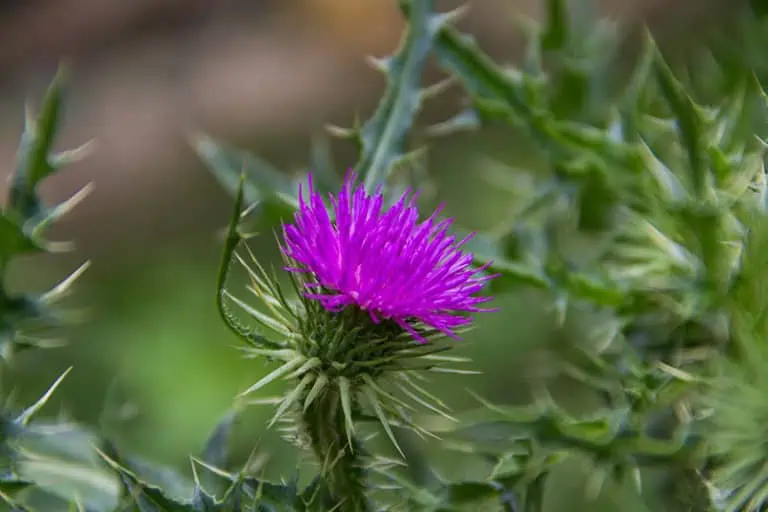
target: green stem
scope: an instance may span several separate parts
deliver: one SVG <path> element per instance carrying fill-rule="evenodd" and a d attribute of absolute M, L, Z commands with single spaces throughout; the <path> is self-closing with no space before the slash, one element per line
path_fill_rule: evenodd
<path fill-rule="evenodd" d="M 338 389 L 334 386 L 328 386 L 324 392 L 313 401 L 303 414 L 302 420 L 305 431 L 309 438 L 312 449 L 321 466 L 322 476 L 328 490 L 326 508 L 341 512 L 367 512 L 371 510 L 366 494 L 366 473 L 362 459 L 362 445 L 352 436 L 351 445 L 346 432 L 343 410 Z"/>

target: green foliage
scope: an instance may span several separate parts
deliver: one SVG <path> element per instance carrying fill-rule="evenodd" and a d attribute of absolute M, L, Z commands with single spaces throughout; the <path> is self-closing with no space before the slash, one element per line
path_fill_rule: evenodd
<path fill-rule="evenodd" d="M 606 87 L 616 33 L 604 22 L 578 28 L 563 2 L 551 0 L 543 27 L 529 26 L 529 47 L 522 69 L 504 69 L 487 56 L 475 42 L 449 25 L 458 14 L 431 14 L 429 2 L 400 2 L 410 26 L 399 52 L 377 64 L 388 76 L 388 89 L 373 117 L 359 129 L 334 130 L 357 141 L 361 156 L 356 168 L 370 186 L 395 183 L 385 179 L 405 154 L 404 141 L 424 92 L 419 89 L 419 74 L 426 55 L 431 51 L 443 69 L 460 82 L 471 100 L 469 109 L 429 130 L 436 136 L 501 123 L 526 136 L 544 173 L 532 198 L 491 234 L 481 235 L 475 245 L 478 264 L 493 260 L 491 268 L 503 276 L 494 287 L 497 292 L 528 286 L 548 291 L 562 323 L 572 314 L 604 313 L 595 330 L 599 343 L 563 347 L 561 374 L 587 389 L 603 405 L 585 415 L 572 416 L 549 398 L 536 400 L 529 408 L 512 409 L 483 402 L 488 418 L 475 411 L 456 425 L 444 419 L 413 419 L 446 437 L 444 445 L 492 465 L 483 479 L 451 482 L 437 475 L 420 454 L 405 453 L 409 465 L 432 477 L 416 483 L 400 471 L 371 469 L 385 478 L 408 510 L 497 509 L 541 511 L 546 480 L 570 459 L 591 459 L 592 474 L 587 485 L 590 500 L 602 494 L 607 481 L 613 486 L 628 482 L 638 496 L 648 492 L 647 476 L 652 469 L 671 476 L 660 489 L 664 509 L 760 510 L 764 501 L 762 420 L 760 359 L 751 348 L 764 330 L 764 322 L 754 320 L 736 337 L 732 326 L 736 318 L 764 319 L 765 305 L 743 283 L 757 287 L 762 275 L 750 261 L 763 253 L 752 249 L 765 209 L 764 148 L 753 134 L 755 102 L 763 92 L 743 67 L 716 104 L 698 104 L 649 38 L 632 74 L 618 93 Z M 276 327 L 269 317 L 239 302 L 274 337 L 269 346 L 236 326 L 241 336 L 260 347 L 252 351 L 283 363 L 249 392 L 276 378 L 296 379 L 279 405 L 278 416 L 297 406 L 306 411 L 317 395 L 308 388 L 326 389 L 329 378 L 305 380 L 314 356 L 291 342 L 300 324 Z M 339 428 L 352 435 L 355 421 L 347 377 L 343 377 Z M 569 229 L 598 247 L 586 254 L 573 255 L 562 236 Z M 245 198 L 282 192 L 263 179 L 250 180 L 246 171 Z M 257 295 L 269 305 L 282 296 L 262 273 Z M 378 415 L 382 425 L 404 423 L 393 408 Z M 208 161 L 233 184 L 240 170 Z M 744 363 L 748 360 L 757 369 L 744 377 Z M 234 245 L 229 244 L 224 269 L 233 257 Z M 733 304 L 739 293 L 750 299 Z M 347 332 L 348 328 L 334 327 L 327 332 Z"/>
<path fill-rule="evenodd" d="M 421 435 L 429 433 L 412 421 L 406 410 L 416 408 L 383 389 L 388 386 L 397 389 L 414 404 L 439 413 L 451 420 L 441 402 L 427 392 L 411 376 L 417 370 L 463 373 L 462 371 L 444 367 L 445 363 L 464 362 L 461 358 L 439 356 L 450 347 L 441 343 L 439 331 L 422 326 L 414 327 L 429 344 L 420 344 L 393 321 L 372 322 L 365 312 L 351 310 L 340 313 L 329 313 L 318 303 L 299 294 L 303 284 L 297 277 L 291 280 L 295 299 L 289 300 L 273 275 L 268 274 L 251 253 L 249 263 L 234 252 L 244 239 L 240 232 L 241 211 L 245 190 L 242 179 L 236 196 L 234 213 L 229 226 L 219 278 L 218 303 L 222 318 L 232 331 L 248 344 L 244 351 L 247 357 L 262 357 L 281 363 L 278 367 L 244 391 L 241 396 L 250 395 L 278 379 L 295 383 L 284 396 L 277 399 L 277 409 L 268 426 L 287 421 L 290 425 L 283 429 L 289 440 L 314 453 L 319 461 L 329 496 L 318 501 L 325 507 L 341 506 L 350 510 L 365 510 L 369 508 L 365 494 L 363 448 L 357 438 L 356 422 L 366 414 L 378 421 L 397 450 L 402 453 L 391 427 L 408 427 Z M 266 309 L 263 313 L 224 289 L 231 264 L 236 259 L 246 269 L 250 282 L 249 289 Z M 239 306 L 258 327 L 254 329 L 244 325 L 228 307 L 229 301 Z"/>
<path fill-rule="evenodd" d="M 60 116 L 65 73 L 63 67 L 48 90 L 39 113 L 36 117 L 29 110 L 17 155 L 17 165 L 11 179 L 8 197 L 0 215 L 0 311 L 0 355 L 7 360 L 15 351 L 45 345 L 45 330 L 59 325 L 64 318 L 59 311 L 52 309 L 51 305 L 66 294 L 74 281 L 85 269 L 87 264 L 76 270 L 73 274 L 47 293 L 41 295 L 21 294 L 12 294 L 5 286 L 9 263 L 15 258 L 35 253 L 67 250 L 70 244 L 50 241 L 45 238 L 46 229 L 69 211 L 86 196 L 90 189 L 86 187 L 61 204 L 47 207 L 38 195 L 38 187 L 41 182 L 68 164 L 77 161 L 87 149 L 87 144 L 75 150 L 58 153 L 53 153 L 53 143 Z"/>
<path fill-rule="evenodd" d="M 107 436 L 63 419 L 55 422 L 37 420 L 33 418 L 48 401 L 69 370 L 33 405 L 18 412 L 10 402 L 0 408 L 0 505 L 14 511 L 58 510 L 97 511 L 231 511 L 306 510 L 315 486 L 300 491 L 295 483 L 279 484 L 264 482 L 255 475 L 261 469 L 250 461 L 240 471 L 229 473 L 228 445 L 235 413 L 227 415 L 214 430 L 200 458 L 192 458 L 192 479 L 123 453 Z M 69 244 L 53 243 L 44 238 L 46 229 L 86 195 L 88 186 L 65 202 L 52 207 L 46 206 L 37 194 L 38 184 L 68 163 L 76 161 L 88 147 L 54 154 L 52 146 L 60 115 L 65 74 L 62 69 L 48 89 L 38 116 L 28 115 L 19 150 L 17 168 L 12 178 L 8 199 L 0 217 L 0 267 L 4 278 L 12 258 L 36 252 L 52 252 L 68 248 Z M 75 279 L 86 269 L 84 265 L 47 293 L 14 295 L 0 286 L 0 329 L 3 358 L 7 361 L 18 350 L 47 346 L 41 337 L 53 328 L 60 327 L 66 318 L 55 303 L 66 295 Z M 222 492 L 215 493 L 204 486 L 203 481 Z"/>
<path fill-rule="evenodd" d="M 521 69 L 504 69 L 450 24 L 458 14 L 431 14 L 429 2 L 400 2 L 410 27 L 398 53 L 378 65 L 388 76 L 388 89 L 373 117 L 359 129 L 334 131 L 357 140 L 361 155 L 356 168 L 370 186 L 395 183 L 385 178 L 405 154 L 404 141 L 418 107 L 420 68 L 430 50 L 447 73 L 459 81 L 470 99 L 469 108 L 428 131 L 437 136 L 502 124 L 527 138 L 538 165 L 537 191 L 492 233 L 481 234 L 473 247 L 478 264 L 492 260 L 491 268 L 502 275 L 493 288 L 499 293 L 527 286 L 547 291 L 563 325 L 571 315 L 602 314 L 594 329 L 596 341 L 561 347 L 560 372 L 603 404 L 584 414 L 574 416 L 548 398 L 537 399 L 529 408 L 512 409 L 483 402 L 488 418 L 476 411 L 456 425 L 444 419 L 415 419 L 412 423 L 447 437 L 442 445 L 489 463 L 492 469 L 481 479 L 452 482 L 438 476 L 420 454 L 405 453 L 409 465 L 432 477 L 417 483 L 400 471 L 379 471 L 408 510 L 488 509 L 542 511 L 545 484 L 568 460 L 590 460 L 589 500 L 627 482 L 638 497 L 646 494 L 653 485 L 652 471 L 669 476 L 657 489 L 662 501 L 648 504 L 671 510 L 760 510 L 765 500 L 764 445 L 759 431 L 762 420 L 760 359 L 751 348 L 764 332 L 765 301 L 755 299 L 758 290 L 744 291 L 744 281 L 758 288 L 762 275 L 750 261 L 763 253 L 751 248 L 765 212 L 764 144 L 753 136 L 756 117 L 763 116 L 762 91 L 748 70 L 728 62 L 729 79 L 715 103 L 701 104 L 691 95 L 696 86 L 677 77 L 649 36 L 633 72 L 618 91 L 607 86 L 617 32 L 605 21 L 579 27 L 563 1 L 551 0 L 543 26 L 528 25 L 529 47 Z M 256 352 L 284 363 L 265 379 L 296 379 L 277 412 L 306 407 L 304 390 L 318 381 L 306 381 L 299 371 L 313 360 L 283 345 Z M 594 248 L 582 255 L 569 250 L 564 231 L 589 242 Z M 338 428 L 353 431 L 352 399 L 341 399 L 346 405 Z M 290 340 L 299 327 L 286 325 L 273 343 Z M 744 333 L 734 334 L 734 321 L 746 314 L 751 320 Z M 246 181 L 245 188 L 255 186 L 267 196 L 273 189 L 264 180 Z M 382 424 L 401 422 L 397 412 L 385 412 Z M 743 376 L 747 358 L 756 370 Z M 230 165 L 230 183 L 239 170 Z M 739 293 L 750 299 L 733 303 Z"/>
<path fill-rule="evenodd" d="M 352 132 L 360 149 L 360 157 L 355 169 L 371 192 L 376 186 L 385 184 L 393 166 L 405 157 L 405 139 L 413 123 L 423 97 L 429 93 L 420 89 L 421 76 L 425 61 L 431 49 L 433 38 L 446 19 L 433 14 L 433 0 L 425 0 L 413 3 L 408 16 L 408 30 L 399 51 L 390 57 L 373 61 L 375 66 L 387 76 L 387 88 L 374 115 L 359 129 Z"/>
<path fill-rule="evenodd" d="M 425 130 L 434 138 L 492 127 L 521 139 L 532 156 L 524 169 L 496 167 L 484 175 L 505 184 L 525 174 L 534 184 L 534 192 L 471 244 L 476 262 L 501 275 L 492 286 L 495 294 L 537 289 L 554 312 L 556 379 L 587 399 L 577 407 L 554 398 L 548 379 L 530 379 L 530 404 L 501 406 L 479 397 L 480 409 L 453 415 L 423 384 L 425 373 L 473 373 L 445 366 L 468 361 L 441 353 L 453 347 L 423 325 L 415 327 L 430 343 L 419 345 L 392 322 L 375 323 L 354 309 L 331 313 L 299 293 L 304 282 L 292 277 L 289 290 L 247 250 L 244 221 L 255 218 L 257 231 L 264 232 L 289 219 L 299 205 L 298 191 L 308 174 L 292 178 L 257 157 L 197 135 L 191 143 L 222 185 L 236 196 L 218 275 L 216 303 L 223 322 L 244 342 L 243 354 L 278 365 L 237 397 L 235 408 L 216 425 L 199 456 L 190 458 L 189 476 L 127 454 L 110 432 L 92 430 L 63 419 L 44 421 L 34 418 L 62 378 L 33 405 L 19 412 L 9 404 L 0 409 L 0 500 L 9 510 L 158 511 L 359 511 L 376 510 L 541 512 L 545 509 L 560 475 L 567 470 L 583 475 L 584 499 L 590 508 L 608 495 L 650 510 L 758 511 L 768 508 L 766 423 L 768 298 L 764 288 L 768 241 L 764 129 L 767 97 L 749 60 L 718 49 L 707 53 L 707 76 L 718 77 L 703 86 L 666 59 L 649 35 L 630 75 L 619 78 L 612 73 L 619 32 L 603 20 L 581 25 L 563 0 L 548 0 L 543 24 L 525 24 L 529 44 L 520 68 L 503 68 L 453 25 L 463 11 L 436 14 L 432 1 L 400 1 L 408 28 L 396 53 L 372 63 L 387 76 L 384 95 L 370 118 L 348 130 L 331 129 L 357 145 L 356 170 L 370 191 L 381 185 L 391 199 L 408 179 L 418 188 L 431 184 L 428 175 L 404 176 L 401 167 L 421 151 L 407 146 L 422 102 L 445 89 L 447 81 L 424 87 L 421 75 L 430 56 L 464 90 L 467 107 L 452 118 Z M 86 266 L 43 295 L 14 294 L 5 286 L 9 262 L 18 257 L 65 248 L 45 238 L 46 230 L 86 194 L 88 187 L 60 205 L 48 207 L 37 194 L 39 184 L 88 148 L 55 154 L 53 143 L 62 105 L 63 73 L 50 86 L 37 117 L 28 116 L 8 197 L 0 216 L 0 353 L 5 363 L 18 350 L 46 345 L 40 337 L 67 319 L 55 304 Z M 262 478 L 263 457 L 255 451 L 245 464 L 234 464 L 228 446 L 241 409 L 257 393 L 279 380 L 288 385 L 278 397 L 254 401 L 276 406 L 269 427 L 277 426 L 318 469 L 309 477 L 273 483 Z M 325 139 L 316 138 L 310 155 L 314 184 L 322 192 L 337 192 L 341 184 Z M 439 468 L 411 436 L 438 437 L 454 468 Z M 228 289 L 235 261 L 245 269 L 255 306 Z M 399 457 L 392 459 L 373 453 L 371 438 L 382 433 Z M 571 321 L 587 323 L 587 332 L 566 336 Z M 513 324 L 502 335 L 525 337 Z"/>
<path fill-rule="evenodd" d="M 87 149 L 87 145 L 72 151 L 53 153 L 54 137 L 60 120 L 65 72 L 62 68 L 48 89 L 37 117 L 28 109 L 25 125 L 17 155 L 17 165 L 10 181 L 9 193 L 0 213 L 0 355 L 6 365 L 15 352 L 48 346 L 51 342 L 45 338 L 52 329 L 61 326 L 66 317 L 55 303 L 66 295 L 74 282 L 87 266 L 82 266 L 48 292 L 37 295 L 27 293 L 13 294 L 6 286 L 9 265 L 13 260 L 30 254 L 66 250 L 70 244 L 53 242 L 45 238 L 46 230 L 85 197 L 90 188 L 86 187 L 64 202 L 53 206 L 46 206 L 37 193 L 41 182 L 68 164 L 77 161 Z M 24 447 L 28 441 L 42 436 L 45 429 L 30 420 L 48 400 L 66 374 L 65 372 L 36 403 L 17 413 L 9 402 L 4 405 L 0 414 L 0 477 L 2 481 L 0 501 L 13 510 L 28 510 L 22 497 L 36 490 L 38 482 L 25 473 L 36 457 Z"/>

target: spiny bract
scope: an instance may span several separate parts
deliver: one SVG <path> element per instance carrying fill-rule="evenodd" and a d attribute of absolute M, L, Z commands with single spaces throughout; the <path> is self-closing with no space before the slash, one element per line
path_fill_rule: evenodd
<path fill-rule="evenodd" d="M 373 322 L 378 323 L 383 319 L 391 319 L 421 342 L 425 341 L 413 326 L 417 321 L 454 338 L 458 338 L 454 330 L 470 323 L 471 317 L 461 314 L 492 310 L 478 307 L 492 298 L 475 295 L 493 275 L 484 275 L 483 271 L 488 265 L 478 268 L 472 267 L 472 255 L 459 250 L 472 238 L 472 234 L 457 242 L 448 232 L 452 219 L 436 220 L 443 206 L 419 224 L 416 203 L 417 195 L 408 190 L 390 207 L 385 207 L 381 186 L 370 196 L 361 184 L 356 184 L 356 174 L 349 172 L 338 195 L 329 194 L 331 213 L 327 208 L 320 193 L 314 191 L 311 173 L 309 177 L 309 196 L 306 200 L 301 189 L 299 193 L 299 207 L 293 224 L 284 226 L 284 253 L 294 263 L 285 270 L 309 274 L 304 295 L 321 302 L 328 311 L 339 311 L 349 306 L 356 306 L 368 313 Z"/>

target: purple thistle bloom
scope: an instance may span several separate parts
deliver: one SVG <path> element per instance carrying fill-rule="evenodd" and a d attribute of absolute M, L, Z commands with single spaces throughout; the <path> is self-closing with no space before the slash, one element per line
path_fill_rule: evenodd
<path fill-rule="evenodd" d="M 479 275 L 487 266 L 472 268 L 472 256 L 459 250 L 474 234 L 469 235 L 459 242 L 446 233 L 453 219 L 436 221 L 442 206 L 423 222 L 418 223 L 418 210 L 414 204 L 416 197 L 407 190 L 393 206 L 385 209 L 381 186 L 371 197 L 360 183 L 355 186 L 356 176 L 349 172 L 338 195 L 329 197 L 335 220 L 330 217 L 320 193 L 314 191 L 311 173 L 309 177 L 309 196 L 306 200 L 299 190 L 299 205 L 294 224 L 284 226 L 285 246 L 281 249 L 293 264 L 285 269 L 292 272 L 309 273 L 313 279 L 306 284 L 305 297 L 317 300 L 329 311 L 340 311 L 351 304 L 367 311 L 373 322 L 378 323 L 383 319 L 391 319 L 421 342 L 426 342 L 413 327 L 413 322 L 420 322 L 456 339 L 455 328 L 471 323 L 471 317 L 459 314 L 494 310 L 477 307 L 492 298 L 474 296 L 493 275 Z"/>

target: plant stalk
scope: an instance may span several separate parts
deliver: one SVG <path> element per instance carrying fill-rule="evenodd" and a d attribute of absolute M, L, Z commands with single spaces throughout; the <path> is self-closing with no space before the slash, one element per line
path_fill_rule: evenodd
<path fill-rule="evenodd" d="M 318 396 L 302 414 L 302 422 L 313 452 L 321 466 L 321 476 L 326 485 L 325 508 L 340 512 L 368 512 L 372 509 L 366 495 L 366 471 L 362 460 L 363 452 L 361 443 L 353 436 L 349 440 L 345 426 L 345 419 L 337 386 L 327 386 L 325 391 Z"/>

